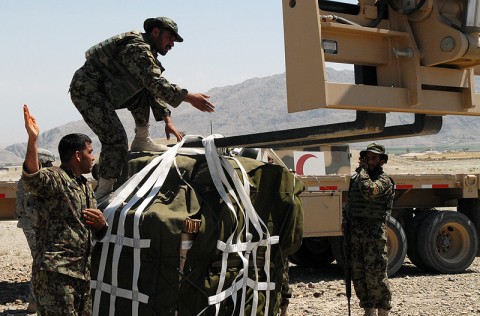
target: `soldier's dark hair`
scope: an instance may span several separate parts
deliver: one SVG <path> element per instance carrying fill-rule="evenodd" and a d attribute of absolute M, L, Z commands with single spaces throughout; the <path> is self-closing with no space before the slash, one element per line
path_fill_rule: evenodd
<path fill-rule="evenodd" d="M 61 139 L 59 143 L 58 148 L 59 153 L 61 162 L 65 163 L 69 161 L 75 153 L 77 151 L 81 151 L 87 148 L 87 144 L 93 143 L 87 135 L 79 133 L 72 133 L 74 134 L 69 134 L 65 136 Z"/>

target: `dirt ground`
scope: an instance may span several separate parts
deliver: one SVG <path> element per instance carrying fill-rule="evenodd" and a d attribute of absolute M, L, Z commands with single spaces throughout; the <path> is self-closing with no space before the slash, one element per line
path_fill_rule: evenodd
<path fill-rule="evenodd" d="M 454 173 L 459 174 L 480 174 L 480 152 L 450 152 L 440 153 L 432 152 L 430 153 L 411 153 L 400 155 L 389 155 L 389 160 L 384 166 L 384 170 L 389 174 L 450 174 Z M 352 169 L 357 166 L 357 159 L 359 155 L 359 151 L 352 151 Z"/>
<path fill-rule="evenodd" d="M 407 260 L 403 266 L 391 280 L 394 307 L 391 314 L 396 315 L 407 316 L 474 315 L 480 315 L 480 258 L 477 258 L 465 273 L 452 275 L 435 275 L 427 274 L 419 270 Z M 324 269 L 310 269 L 300 268 L 293 265 L 290 270 L 290 283 L 293 290 L 293 295 L 288 311 L 290 316 L 303 315 L 318 315 L 333 316 L 347 315 L 347 301 L 345 295 L 345 285 L 343 279 L 343 273 L 335 263 Z M 29 315 L 25 312 L 31 260 L 27 244 L 21 230 L 17 228 L 15 221 L 0 221 L 0 315 Z M 352 315 L 362 315 L 354 293 L 351 300 Z"/>

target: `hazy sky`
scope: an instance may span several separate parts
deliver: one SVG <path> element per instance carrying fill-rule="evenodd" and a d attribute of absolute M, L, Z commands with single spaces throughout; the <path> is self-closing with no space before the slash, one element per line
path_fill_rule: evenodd
<path fill-rule="evenodd" d="M 0 28 L 4 35 L 0 51 L 0 85 L 1 119 L 0 148 L 27 139 L 23 123 L 22 104 L 28 104 L 42 131 L 81 118 L 70 99 L 68 89 L 72 74 L 84 63 L 84 52 L 93 45 L 114 35 L 132 30 L 142 30 L 143 21 L 148 17 L 167 16 L 176 21 L 179 26 L 179 32 L 185 41 L 176 45 L 161 61 L 166 70 L 164 74 L 166 78 L 194 92 L 204 92 L 214 87 L 236 84 L 253 77 L 263 77 L 285 72 L 283 42 L 282 8 L 280 0 L 203 0 L 199 1 L 185 0 L 147 0 L 58 1 L 50 0 L 36 1 L 3 0 L 0 4 Z"/>

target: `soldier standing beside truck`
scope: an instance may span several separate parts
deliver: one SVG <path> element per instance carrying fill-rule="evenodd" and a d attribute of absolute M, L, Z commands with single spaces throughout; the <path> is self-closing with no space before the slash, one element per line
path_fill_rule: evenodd
<path fill-rule="evenodd" d="M 30 251 L 33 260 L 37 252 L 35 228 L 37 222 L 38 208 L 37 198 L 24 189 L 24 183 L 23 179 L 20 179 L 17 184 L 16 199 L 16 216 L 18 220 L 17 227 L 22 229 L 25 235 Z M 55 160 L 55 156 L 49 151 L 42 148 L 38 148 L 38 159 L 40 168 L 52 167 Z M 30 282 L 29 287 L 27 312 L 36 312 L 35 300 L 33 294 L 32 283 Z"/>
<path fill-rule="evenodd" d="M 117 35 L 90 48 L 86 53 L 86 63 L 74 74 L 70 87 L 71 99 L 89 126 L 98 137 L 102 145 L 99 168 L 99 183 L 95 193 L 96 199 L 107 198 L 120 174 L 128 149 L 127 135 L 115 111 L 117 109 L 126 108 L 131 111 L 135 121 L 135 137 L 131 146 L 131 151 L 162 151 L 167 148 L 151 141 L 149 130 L 149 116 L 151 107 L 155 120 L 164 120 L 167 139 L 172 133 L 180 141 L 182 137 L 173 123 L 167 104 L 176 107 L 183 101 L 188 102 L 201 111 L 214 112 L 214 106 L 208 100 L 209 96 L 202 93 L 191 93 L 180 87 L 167 81 L 162 75 L 165 69 L 157 59 L 158 54 L 163 56 L 174 47 L 174 42 L 183 42 L 183 38 L 178 33 L 177 24 L 171 19 L 163 17 L 145 19 L 144 24 L 145 33 L 133 31 Z"/>
<path fill-rule="evenodd" d="M 356 174 L 351 178 L 349 196 L 344 212 L 344 217 L 347 223 L 345 228 L 350 239 L 345 241 L 350 252 L 347 256 L 351 270 L 351 274 L 356 294 L 360 301 L 360 307 L 365 308 L 365 316 L 375 316 L 377 308 L 379 316 L 388 315 L 391 305 L 391 294 L 387 274 L 387 248 L 386 221 L 392 210 L 394 198 L 394 184 L 392 179 L 384 172 L 382 167 L 388 160 L 384 146 L 373 143 L 360 153 L 359 166 L 356 170 Z"/>
<path fill-rule="evenodd" d="M 90 138 L 83 134 L 70 134 L 63 137 L 58 146 L 61 163 L 61 167 L 39 168 L 37 148 L 39 129 L 35 119 L 30 114 L 28 107 L 24 104 L 24 113 L 25 127 L 28 134 L 28 141 L 22 176 L 26 190 L 36 197 L 40 197 L 38 201 L 38 219 L 35 232 L 36 238 L 37 254 L 34 258 L 32 268 L 32 281 L 38 315 L 91 315 L 90 276 L 90 259 L 93 239 L 103 237 L 108 227 L 101 211 L 96 208 L 96 203 L 91 189 L 82 174 L 90 173 L 94 162 L 93 150 Z"/>

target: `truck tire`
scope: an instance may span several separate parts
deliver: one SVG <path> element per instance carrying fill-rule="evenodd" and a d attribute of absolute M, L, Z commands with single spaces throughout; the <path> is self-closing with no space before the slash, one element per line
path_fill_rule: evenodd
<path fill-rule="evenodd" d="M 301 247 L 294 253 L 289 256 L 289 261 L 301 267 L 321 268 L 330 265 L 334 261 L 334 257 L 329 243 L 328 238 L 320 237 L 313 237 L 309 238 L 303 238 Z"/>
<path fill-rule="evenodd" d="M 394 275 L 402 266 L 404 262 L 407 252 L 407 239 L 406 234 L 401 224 L 394 217 L 390 216 L 387 222 L 387 235 L 388 263 L 387 272 L 388 276 Z"/>
<path fill-rule="evenodd" d="M 410 261 L 420 270 L 427 271 L 428 267 L 424 264 L 419 255 L 418 244 L 417 246 L 418 235 L 419 229 L 424 220 L 425 220 L 430 216 L 436 213 L 437 211 L 429 209 L 419 212 L 417 212 L 413 218 L 409 226 L 406 227 L 407 235 L 408 248 L 407 249 L 407 255 Z"/>
<path fill-rule="evenodd" d="M 407 253 L 407 239 L 405 231 L 398 221 L 393 217 L 389 217 L 387 224 L 387 247 L 388 251 L 387 255 L 388 259 L 387 273 L 389 277 L 395 274 L 402 266 Z M 343 237 L 331 237 L 330 242 L 335 259 L 340 267 L 344 269 L 345 256 L 343 251 Z"/>
<path fill-rule="evenodd" d="M 465 271 L 471 264 L 475 258 L 478 246 L 478 238 L 476 230 L 471 221 L 464 215 L 458 212 L 452 211 L 440 211 L 428 217 L 422 224 L 419 229 L 417 244 L 419 252 L 418 253 L 421 259 L 427 267 L 429 271 L 441 273 L 460 273 Z"/>

